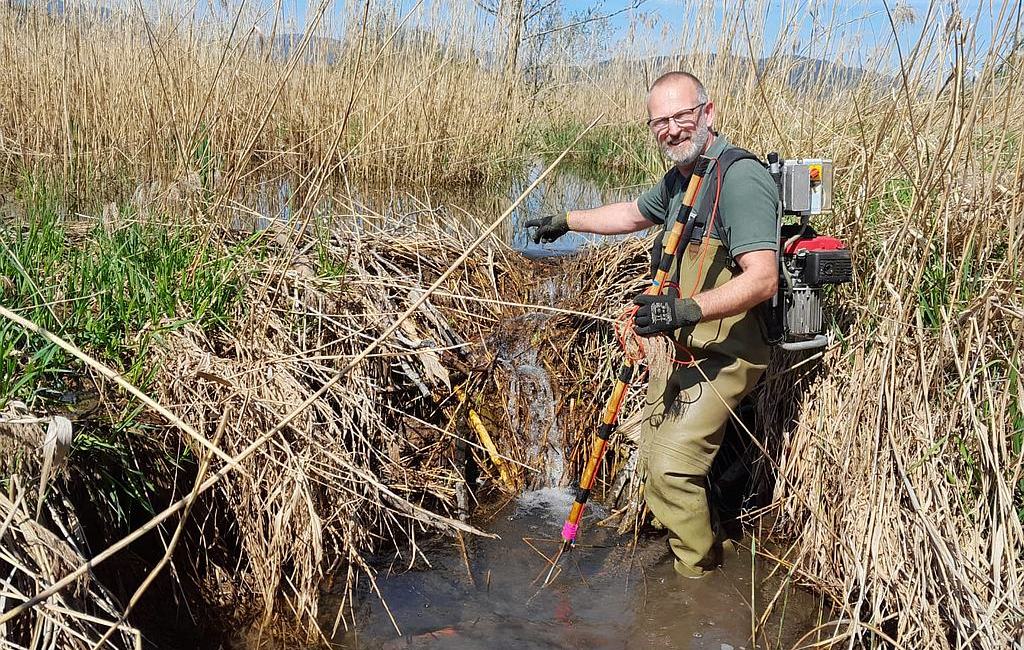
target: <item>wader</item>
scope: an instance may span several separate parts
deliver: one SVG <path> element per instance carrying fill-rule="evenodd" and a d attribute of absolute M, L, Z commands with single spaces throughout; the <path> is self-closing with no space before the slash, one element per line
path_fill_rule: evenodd
<path fill-rule="evenodd" d="M 652 379 L 648 386 L 642 426 L 642 461 L 646 468 L 645 496 L 652 513 L 669 531 L 669 544 L 674 555 L 676 571 L 686 576 L 698 576 L 720 564 L 722 547 L 712 528 L 712 515 L 708 500 L 707 476 L 723 438 L 731 409 L 735 411 L 743 397 L 754 387 L 767 365 L 769 352 L 756 311 L 676 330 L 676 339 L 685 349 L 677 349 L 675 369 L 668 379 Z M 676 260 L 681 295 L 685 297 L 720 286 L 740 272 L 732 263 L 726 247 L 714 238 L 706 237 L 698 243 L 689 243 L 681 260 Z M 701 263 L 701 247 L 708 247 Z"/>

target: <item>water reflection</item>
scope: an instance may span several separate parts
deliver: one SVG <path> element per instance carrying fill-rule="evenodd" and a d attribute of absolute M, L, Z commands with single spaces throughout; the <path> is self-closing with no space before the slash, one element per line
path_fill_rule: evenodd
<path fill-rule="evenodd" d="M 322 193 L 314 206 L 306 205 L 303 212 L 331 216 L 338 219 L 354 219 L 388 229 L 427 223 L 478 234 L 504 212 L 513 201 L 543 172 L 545 164 L 538 162 L 528 166 L 525 176 L 503 187 L 422 188 L 390 186 L 333 188 Z M 574 209 L 592 208 L 606 203 L 633 200 L 639 195 L 642 188 L 599 185 L 565 168 L 556 170 L 534 189 L 508 218 L 496 234 L 515 251 L 529 257 L 544 257 L 570 253 L 589 243 L 612 242 L 638 235 L 606 236 L 570 233 L 550 244 L 534 244 L 522 224 L 530 219 Z M 236 218 L 234 227 L 246 230 L 265 229 L 270 223 L 291 223 L 297 211 L 310 198 L 295 188 L 303 186 L 296 179 L 273 178 L 252 185 L 237 203 L 249 207 Z"/>
<path fill-rule="evenodd" d="M 555 242 L 548 244 L 534 244 L 522 224 L 531 218 L 562 213 L 568 210 L 592 208 L 608 203 L 633 200 L 638 196 L 639 190 L 631 188 L 601 186 L 568 170 L 561 170 L 548 177 L 523 203 L 511 216 L 511 226 L 504 234 L 514 249 L 530 257 L 538 257 L 563 254 L 575 251 L 587 243 L 612 242 L 638 235 L 615 236 L 611 237 L 577 233 L 569 233 Z M 506 198 L 506 205 L 543 171 L 543 166 L 538 164 L 531 168 L 530 177 L 520 186 L 513 189 Z"/>

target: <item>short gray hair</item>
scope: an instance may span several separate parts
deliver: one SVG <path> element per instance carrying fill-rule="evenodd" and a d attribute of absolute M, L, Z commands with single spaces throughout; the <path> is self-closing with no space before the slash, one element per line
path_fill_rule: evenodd
<path fill-rule="evenodd" d="M 651 85 L 648 92 L 648 97 L 656 88 L 669 83 L 677 83 L 685 80 L 691 82 L 694 86 L 697 92 L 697 99 L 699 103 L 706 103 L 710 100 L 705 87 L 701 81 L 694 75 L 688 72 L 680 71 L 670 71 L 659 76 Z"/>

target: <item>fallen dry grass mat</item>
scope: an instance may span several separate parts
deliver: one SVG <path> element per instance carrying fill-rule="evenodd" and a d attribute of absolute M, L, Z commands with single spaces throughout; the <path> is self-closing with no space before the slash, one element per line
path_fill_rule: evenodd
<path fill-rule="evenodd" d="M 208 603 L 230 606 L 241 619 L 257 621 L 258 633 L 281 618 L 312 638 L 326 638 L 318 625 L 319 587 L 342 564 L 348 568 L 335 626 L 340 622 L 346 602 L 351 606 L 358 570 L 376 587 L 364 555 L 389 543 L 415 561 L 417 533 L 425 527 L 483 534 L 448 514 L 466 516 L 465 451 L 454 429 L 459 399 L 443 405 L 453 394 L 453 381 L 440 356 L 447 352 L 466 382 L 474 372 L 466 363 L 468 342 L 451 321 L 482 338 L 498 301 L 497 277 L 505 275 L 504 249 L 480 248 L 520 203 L 564 157 L 564 152 L 490 225 L 471 234 L 460 218 L 438 214 L 425 228 L 393 219 L 382 231 L 355 214 L 336 222 L 278 227 L 260 234 L 263 245 L 236 263 L 248 265 L 237 310 L 225 327 L 202 330 L 187 319 L 155 324 L 152 391 L 182 414 L 166 412 L 157 402 L 146 402 L 170 421 L 165 448 L 172 458 L 184 441 L 201 460 L 190 494 L 96 556 L 95 561 L 105 560 L 180 510 L 180 522 L 154 575 L 170 561 L 197 496 L 217 484 L 212 501 L 205 504 L 197 547 L 215 551 L 195 560 L 199 582 L 210 586 Z M 9 621 L 63 589 L 89 568 L 83 565 L 1 616 Z M 12 312 L 5 317 L 70 352 L 96 370 L 102 364 Z M 205 262 L 199 253 L 180 281 L 189 282 Z M 125 618 L 151 582 L 140 584 L 124 612 Z M 216 457 L 206 477 L 209 447 Z M 489 303 L 467 298 L 491 294 Z M 436 306 L 428 297 L 441 288 Z M 260 611 L 249 615 L 254 600 Z"/>
<path fill-rule="evenodd" d="M 319 587 L 335 570 L 344 566 L 346 589 L 354 588 L 360 570 L 373 575 L 366 558 L 384 545 L 396 547 L 411 562 L 417 554 L 416 538 L 424 528 L 449 529 L 437 512 L 458 520 L 458 492 L 465 489 L 461 467 L 452 462 L 459 436 L 453 416 L 459 401 L 449 399 L 454 383 L 469 380 L 478 350 L 469 344 L 498 320 L 495 306 L 450 296 L 498 296 L 495 279 L 508 269 L 500 251 L 478 252 L 443 287 L 443 293 L 426 301 L 376 353 L 335 384 L 219 486 L 208 513 L 228 525 L 210 529 L 204 543 L 211 548 L 239 545 L 238 564 L 222 565 L 210 559 L 208 577 L 223 599 L 258 603 L 262 621 L 269 623 L 284 597 L 301 622 L 317 621 Z M 245 314 L 223 335 L 215 338 L 193 329 L 181 330 L 166 339 L 159 356 L 161 401 L 179 405 L 178 414 L 210 434 L 223 427 L 222 448 L 233 456 L 315 393 L 415 300 L 469 244 L 468 232 L 454 228 L 411 228 L 406 224 L 393 224 L 385 230 L 340 225 L 317 254 L 283 254 L 303 249 L 287 246 L 263 260 L 247 290 Z M 333 259 L 336 275 L 327 274 L 319 259 Z"/>
<path fill-rule="evenodd" d="M 71 442 L 71 424 L 62 417 L 39 417 L 32 414 L 23 403 L 10 402 L 0 414 L 0 466 L 7 481 L 6 489 L 0 496 L 0 565 L 5 568 L 0 584 L 0 610 L 4 610 L 40 591 L 86 561 L 86 554 L 73 508 L 66 498 L 43 499 L 43 494 L 66 458 Z M 142 648 L 142 634 L 130 625 L 118 622 L 117 600 L 103 585 L 86 575 L 69 588 L 23 617 L 0 625 L 0 636 L 10 648 L 31 647 L 85 650 L 93 647 L 111 627 L 114 631 L 105 647 L 128 650 Z M 39 484 L 24 483 L 21 475 L 40 478 Z"/>

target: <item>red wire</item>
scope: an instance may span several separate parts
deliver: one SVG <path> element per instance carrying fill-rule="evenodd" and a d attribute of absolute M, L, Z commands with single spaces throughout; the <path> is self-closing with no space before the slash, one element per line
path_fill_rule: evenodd
<path fill-rule="evenodd" d="M 642 337 L 635 335 L 632 338 L 638 342 L 638 353 L 630 356 L 626 344 L 627 334 L 633 334 L 635 326 L 632 319 L 639 307 L 634 305 L 625 309 L 617 320 L 615 329 L 619 344 L 627 358 L 633 362 L 641 361 L 647 356 Z M 706 257 L 710 246 L 710 239 L 718 213 L 718 209 L 722 185 L 722 176 L 720 166 L 716 165 L 716 192 L 712 212 L 702 241 L 698 260 L 697 277 L 688 297 L 693 298 L 699 287 Z M 677 341 L 673 341 L 678 351 L 683 352 L 690 358 L 684 361 L 673 359 L 674 365 L 689 367 L 696 365 L 696 360 L 691 350 Z M 661 292 L 668 288 L 675 287 L 681 296 L 682 291 L 678 284 L 673 282 L 666 282 L 661 288 Z M 679 253 L 678 265 L 682 263 L 683 254 L 688 246 L 689 242 L 682 242 L 684 248 Z"/>
<path fill-rule="evenodd" d="M 622 311 L 616 322 L 616 326 L 613 328 L 616 333 L 619 345 L 628 360 L 634 363 L 643 360 L 646 356 L 646 351 L 643 342 L 643 338 L 634 334 L 635 325 L 633 321 L 634 316 L 639 307 L 633 304 Z M 627 335 L 633 334 L 632 339 L 637 342 L 638 348 L 638 352 L 634 354 L 630 354 L 627 344 Z"/>

